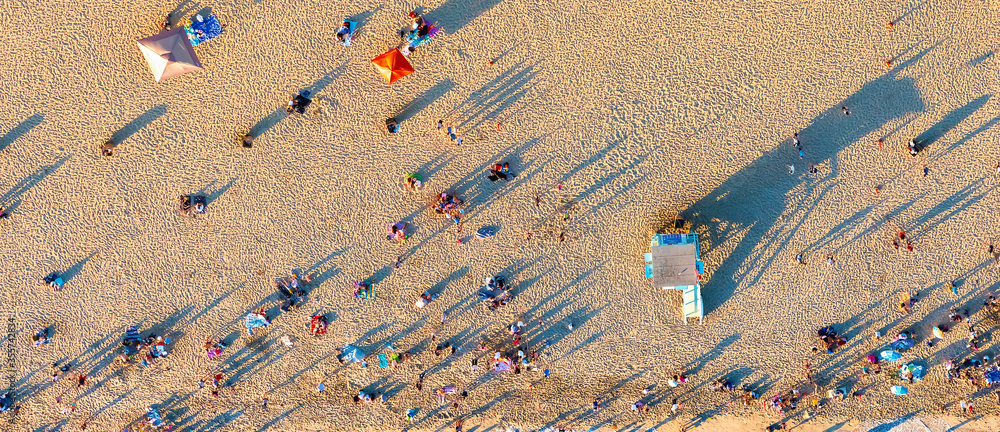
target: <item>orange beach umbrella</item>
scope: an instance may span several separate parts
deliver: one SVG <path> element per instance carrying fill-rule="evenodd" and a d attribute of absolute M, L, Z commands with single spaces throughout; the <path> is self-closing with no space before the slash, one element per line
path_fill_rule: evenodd
<path fill-rule="evenodd" d="M 415 71 L 412 66 L 399 50 L 395 48 L 371 60 L 380 73 L 384 76 L 388 83 L 391 84 L 397 80 Z"/>

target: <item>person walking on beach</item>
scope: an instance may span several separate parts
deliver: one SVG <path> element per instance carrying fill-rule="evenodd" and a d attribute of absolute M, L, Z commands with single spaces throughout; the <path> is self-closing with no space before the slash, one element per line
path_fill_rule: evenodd
<path fill-rule="evenodd" d="M 960 406 L 963 413 L 972 414 L 973 412 L 973 406 L 972 402 L 967 401 L 963 399 L 963 400 L 960 401 Z"/>

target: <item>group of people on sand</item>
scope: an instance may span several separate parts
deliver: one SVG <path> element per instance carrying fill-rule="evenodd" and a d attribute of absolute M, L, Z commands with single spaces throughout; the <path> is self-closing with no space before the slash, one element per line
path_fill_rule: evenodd
<path fill-rule="evenodd" d="M 836 349 L 846 344 L 846 339 L 837 333 L 832 326 L 821 327 L 817 332 L 817 336 L 820 340 L 819 344 L 823 346 L 826 354 L 833 354 Z M 814 354 L 820 349 L 814 344 L 811 349 Z"/>
<path fill-rule="evenodd" d="M 449 123 L 446 127 L 443 119 L 439 119 L 436 125 L 438 130 L 441 131 L 443 128 L 445 132 L 449 137 L 451 141 L 456 143 L 456 145 L 461 145 L 463 141 L 463 137 L 457 134 L 457 128 L 450 124 Z"/>
<path fill-rule="evenodd" d="M 371 299 L 373 295 L 372 285 L 365 281 L 354 281 L 354 297 L 357 299 Z"/>
<path fill-rule="evenodd" d="M 901 245 L 905 245 L 905 249 L 908 251 L 913 251 L 914 247 L 907 237 L 906 231 L 899 231 L 895 237 L 892 242 L 894 249 L 899 250 L 901 247 Z"/>
<path fill-rule="evenodd" d="M 304 301 L 307 294 L 304 288 L 303 284 L 310 282 L 311 278 L 307 275 L 301 275 L 298 270 L 293 270 L 288 276 L 276 279 L 274 285 L 283 298 L 279 308 L 283 312 L 287 312 L 292 309 L 298 310 Z"/>
<path fill-rule="evenodd" d="M 121 343 L 121 350 L 118 355 L 117 359 L 120 364 L 130 364 L 132 357 L 138 357 L 142 366 L 149 367 L 154 360 L 159 358 L 166 357 L 169 353 L 167 347 L 172 342 L 172 338 L 151 333 L 144 337 L 141 336 L 138 330 L 138 326 L 129 326 L 126 330 L 125 335 Z"/>
<path fill-rule="evenodd" d="M 395 241 L 399 243 L 405 242 L 409 237 L 407 234 L 407 226 L 406 222 L 400 221 L 399 222 L 391 223 L 387 225 L 386 230 L 387 232 L 386 239 L 391 241 Z"/>
<path fill-rule="evenodd" d="M 460 207 L 465 203 L 456 195 L 450 194 L 446 192 L 443 192 L 438 195 L 436 202 L 433 207 L 435 213 L 447 216 L 456 224 L 460 223 L 460 217 L 464 214 L 464 210 Z"/>
<path fill-rule="evenodd" d="M 207 197 L 203 195 L 182 195 L 180 198 L 179 210 L 181 214 L 188 215 L 201 215 L 207 213 Z"/>
<path fill-rule="evenodd" d="M 495 276 L 487 280 L 486 287 L 479 291 L 479 298 L 487 302 L 490 310 L 494 311 L 500 307 L 508 304 L 512 297 L 510 286 L 506 284 L 504 276 Z"/>
<path fill-rule="evenodd" d="M 398 34 L 400 38 L 400 45 L 399 50 L 405 56 L 412 54 L 416 48 L 429 42 L 432 37 L 438 32 L 433 23 L 429 23 L 420 15 L 415 10 L 408 13 L 411 23 L 408 29 L 400 30 Z"/>
<path fill-rule="evenodd" d="M 509 163 L 500 161 L 496 163 L 491 166 L 489 174 L 488 179 L 494 182 L 498 180 L 509 180 L 508 177 L 513 177 L 514 175 L 510 170 Z"/>

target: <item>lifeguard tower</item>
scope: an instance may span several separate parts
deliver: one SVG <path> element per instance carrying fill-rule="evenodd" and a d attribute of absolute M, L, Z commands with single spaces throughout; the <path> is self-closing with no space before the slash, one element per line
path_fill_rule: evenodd
<path fill-rule="evenodd" d="M 704 313 L 700 282 L 703 271 L 703 263 L 700 259 L 698 235 L 690 232 L 685 221 L 675 218 L 672 228 L 666 233 L 653 234 L 651 241 L 651 252 L 644 254 L 646 278 L 652 278 L 654 287 L 679 290 L 683 292 L 683 314 L 686 325 L 689 318 L 697 318 L 702 324 Z"/>

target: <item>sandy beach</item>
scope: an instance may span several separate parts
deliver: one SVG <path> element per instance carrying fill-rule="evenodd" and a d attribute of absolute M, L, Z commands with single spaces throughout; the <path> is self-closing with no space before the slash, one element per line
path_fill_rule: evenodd
<path fill-rule="evenodd" d="M 0 55 L 0 203 L 11 215 L 0 222 L 0 274 L 7 276 L 0 316 L 15 323 L 14 344 L 3 338 L 3 365 L 13 358 L 17 414 L 3 414 L 15 431 L 133 431 L 153 405 L 176 430 L 202 432 L 452 430 L 460 418 L 466 431 L 554 429 L 756 431 L 785 422 L 796 431 L 997 430 L 998 389 L 945 380 L 945 361 L 975 358 L 996 365 L 992 328 L 1000 321 L 982 302 L 1000 288 L 1000 272 L 990 248 L 997 240 L 1000 80 L 996 70 L 998 4 L 987 2 L 659 2 L 484 0 L 409 2 L 278 0 L 170 3 L 144 1 L 6 2 L 0 17 L 5 54 Z M 650 237 L 677 213 L 690 221 L 701 242 L 705 321 L 683 324 L 680 292 L 655 289 L 642 271 Z M 134 40 L 153 35 L 169 11 L 175 20 L 214 13 L 225 28 L 221 36 L 194 48 L 204 68 L 157 84 Z M 388 86 L 368 60 L 395 46 L 412 10 L 440 26 L 441 33 L 408 57 L 416 72 Z M 863 360 L 906 329 L 919 341 L 901 360 L 925 366 L 926 377 L 895 397 L 890 369 L 861 379 Z M 145 365 L 115 363 L 127 327 L 170 337 L 169 355 Z M 511 350 L 508 326 L 523 320 L 523 343 L 541 356 L 519 375 L 489 372 L 494 346 Z M 302 308 L 280 313 L 274 281 L 297 268 L 310 279 Z M 487 279 L 504 275 L 514 294 L 510 303 L 492 312 L 476 295 Z M 448 191 L 466 201 L 461 226 L 430 210 L 436 195 Z M 811 353 L 817 329 L 831 324 L 848 342 L 833 354 Z M 811 393 L 783 416 L 768 408 L 764 400 L 795 389 Z M 178 213 L 179 195 L 206 195 L 208 213 L 194 217 Z M 761 396 L 748 406 L 733 392 L 712 392 L 712 383 L 722 377 Z M 262 306 L 271 313 L 271 325 L 248 336 L 243 317 Z M 449 385 L 469 390 L 457 407 L 438 404 L 434 391 Z M 315 98 L 304 115 L 286 115 L 287 100 L 302 89 Z M 86 385 L 51 380 L 54 362 L 87 375 Z M 336 361 L 346 343 L 368 352 L 368 367 Z M 972 317 L 928 345 L 953 308 Z M 359 22 L 351 47 L 343 47 L 334 36 L 345 17 Z M 218 372 L 231 384 L 216 398 L 197 382 Z M 377 353 L 413 352 L 398 369 L 378 367 Z M 487 180 L 489 166 L 505 160 L 516 175 L 508 182 Z M 386 240 L 386 224 L 406 221 L 410 238 L 401 243 Z M 314 312 L 329 317 L 329 334 L 313 338 L 307 325 Z M 210 336 L 229 343 L 220 356 L 209 360 L 201 344 Z M 400 181 L 410 171 L 422 175 L 423 190 L 406 192 Z M 387 395 L 386 403 L 352 403 L 358 391 Z M 434 125 L 440 118 L 465 139 L 459 147 Z M 355 280 L 373 284 L 373 300 L 354 298 Z M 34 348 L 30 337 L 40 328 L 51 328 L 51 343 Z M 836 387 L 864 396 L 836 402 L 825 395 Z M 52 271 L 66 282 L 58 293 L 41 281 Z M 459 348 L 455 354 L 434 356 L 433 347 L 447 341 Z M 820 391 L 806 384 L 803 365 L 811 362 Z M 118 144 L 112 157 L 102 157 L 99 145 L 111 138 Z M 400 121 L 401 132 L 389 135 L 382 124 L 390 116 Z M 970 325 L 978 330 L 979 351 L 966 348 Z M 902 296 L 918 298 L 909 315 L 898 311 Z M 413 307 L 424 291 L 440 294 L 424 308 Z M 901 230 L 914 250 L 891 246 Z M 666 383 L 680 370 L 690 378 L 675 388 Z M 493 238 L 476 239 L 480 227 L 498 227 Z M 915 137 L 924 147 L 914 158 L 905 149 Z M 629 408 L 640 399 L 650 407 L 642 417 Z M 247 132 L 257 137 L 251 149 L 236 140 Z M 976 404 L 972 414 L 959 410 L 960 399 Z M 804 156 L 791 143 L 797 132 Z"/>

